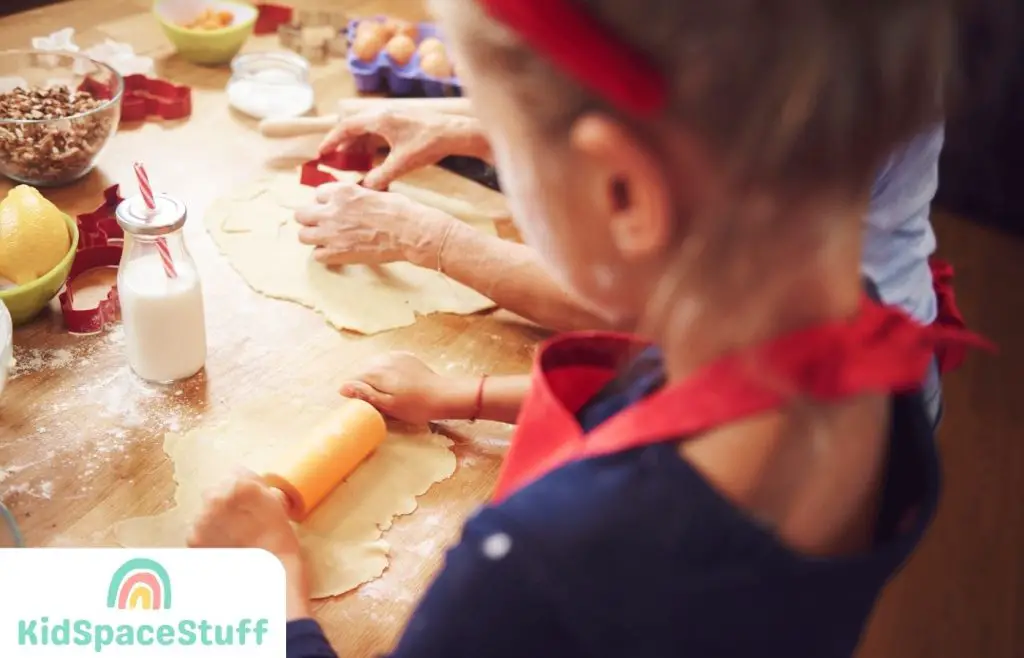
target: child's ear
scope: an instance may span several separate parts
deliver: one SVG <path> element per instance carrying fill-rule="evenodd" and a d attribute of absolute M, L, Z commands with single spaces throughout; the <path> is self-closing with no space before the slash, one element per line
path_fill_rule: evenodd
<path fill-rule="evenodd" d="M 590 114 L 579 119 L 572 128 L 570 142 L 573 149 L 579 153 L 598 177 L 595 188 L 599 190 L 600 198 L 594 199 L 594 207 L 603 215 L 613 246 L 625 261 L 642 261 L 658 255 L 666 248 L 673 231 L 673 203 L 670 178 L 666 176 L 661 161 L 623 126 L 606 115 Z"/>

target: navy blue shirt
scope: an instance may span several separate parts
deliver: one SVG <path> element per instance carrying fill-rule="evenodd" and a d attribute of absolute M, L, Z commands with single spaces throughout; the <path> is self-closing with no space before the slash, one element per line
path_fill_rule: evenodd
<path fill-rule="evenodd" d="M 796 553 L 717 492 L 668 442 L 567 464 L 518 491 L 499 504 L 486 506 L 466 523 L 461 542 L 448 552 L 444 568 L 421 600 L 392 658 L 656 657 L 721 658 L 760 656 L 847 658 L 853 653 L 879 592 L 916 546 L 936 509 L 940 471 L 930 423 L 919 393 L 894 397 L 886 482 L 874 547 L 858 556 L 831 558 L 809 557 Z M 583 408 L 577 417 L 585 431 L 660 387 L 664 381 L 659 353 L 652 349 L 641 355 L 626 372 Z M 288 624 L 288 658 L 336 657 L 313 620 Z"/>

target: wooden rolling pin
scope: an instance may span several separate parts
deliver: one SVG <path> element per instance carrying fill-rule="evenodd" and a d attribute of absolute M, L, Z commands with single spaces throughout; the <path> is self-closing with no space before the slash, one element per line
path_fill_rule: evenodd
<path fill-rule="evenodd" d="M 384 441 L 387 431 L 383 416 L 369 403 L 356 399 L 346 399 L 341 407 L 332 413 L 296 446 L 295 458 L 282 464 L 279 468 L 262 476 L 268 485 L 277 489 L 285 495 L 290 518 L 296 522 L 301 522 Z"/>
<path fill-rule="evenodd" d="M 341 117 L 372 109 L 400 111 L 431 111 L 449 114 L 470 115 L 472 111 L 468 99 L 462 98 L 445 98 L 441 99 L 419 98 L 348 98 L 339 101 L 339 114 L 316 117 L 305 117 L 274 119 L 266 119 L 260 122 L 259 129 L 263 136 L 271 138 L 286 138 L 327 132 L 337 124 Z"/>

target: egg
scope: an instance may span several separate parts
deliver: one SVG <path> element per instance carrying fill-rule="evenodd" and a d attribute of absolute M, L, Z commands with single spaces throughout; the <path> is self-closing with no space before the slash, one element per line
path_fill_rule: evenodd
<path fill-rule="evenodd" d="M 398 31 L 399 21 L 392 19 L 386 19 L 382 24 L 382 28 L 386 34 L 388 39 L 389 39 L 396 35 Z"/>
<path fill-rule="evenodd" d="M 360 61 L 365 62 L 369 62 L 373 61 L 384 47 L 386 43 L 386 39 L 383 31 L 379 30 L 368 31 L 357 37 L 352 46 L 352 50 Z"/>
<path fill-rule="evenodd" d="M 444 44 L 438 39 L 434 37 L 428 37 L 421 42 L 417 51 L 421 58 L 427 54 L 433 52 L 438 52 L 443 55 L 447 53 Z"/>
<path fill-rule="evenodd" d="M 453 71 L 452 66 L 447 56 L 442 52 L 434 51 L 421 55 L 420 66 L 423 72 L 432 77 L 446 79 L 452 77 Z"/>
<path fill-rule="evenodd" d="M 408 37 L 415 42 L 419 35 L 419 28 L 415 23 L 404 21 L 396 21 L 396 34 L 403 35 Z"/>
<path fill-rule="evenodd" d="M 388 55 L 394 62 L 400 66 L 406 66 L 414 55 L 416 48 L 414 41 L 406 35 L 401 34 L 397 34 L 386 44 L 386 51 Z"/>
<path fill-rule="evenodd" d="M 383 29 L 383 25 L 378 21 L 371 19 L 367 19 L 359 22 L 356 27 L 356 38 L 368 33 L 377 33 Z"/>

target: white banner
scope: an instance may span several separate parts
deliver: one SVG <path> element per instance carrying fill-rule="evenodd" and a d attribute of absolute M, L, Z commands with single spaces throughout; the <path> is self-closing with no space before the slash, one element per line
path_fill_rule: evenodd
<path fill-rule="evenodd" d="M 0 549 L 0 655 L 4 658 L 77 658 L 81 657 L 140 658 L 241 658 L 285 658 L 285 573 L 279 561 L 268 552 L 251 549 L 32 549 Z"/>

